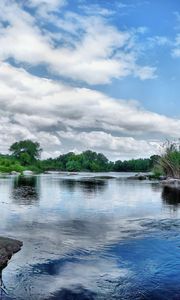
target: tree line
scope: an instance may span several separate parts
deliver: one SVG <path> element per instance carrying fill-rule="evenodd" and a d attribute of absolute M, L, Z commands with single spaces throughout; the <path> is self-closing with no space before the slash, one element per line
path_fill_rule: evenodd
<path fill-rule="evenodd" d="M 79 154 L 76 154 L 72 152 L 58 156 L 57 158 L 50 158 L 45 160 L 41 160 L 40 157 L 42 150 L 38 142 L 34 142 L 30 140 L 26 140 L 13 143 L 9 149 L 11 154 L 7 155 L 0 155 L 0 172 L 9 172 L 14 171 L 21 172 L 26 169 L 31 170 L 35 172 L 43 172 L 52 170 L 57 171 L 80 172 L 80 171 L 101 172 L 105 171 L 126 172 L 146 172 L 151 171 L 159 158 L 157 155 L 154 155 L 149 158 L 143 158 L 127 160 L 124 161 L 118 160 L 114 162 L 108 160 L 108 159 L 104 154 L 89 150 L 83 152 Z"/>

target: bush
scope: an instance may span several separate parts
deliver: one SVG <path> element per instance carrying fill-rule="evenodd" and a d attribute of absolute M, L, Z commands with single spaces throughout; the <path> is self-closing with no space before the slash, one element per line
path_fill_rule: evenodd
<path fill-rule="evenodd" d="M 167 176 L 180 179 L 180 143 L 179 141 L 177 142 L 172 142 L 174 143 L 167 142 L 164 146 L 164 153 L 160 159 L 159 161 L 159 165 L 160 165 L 164 172 Z"/>

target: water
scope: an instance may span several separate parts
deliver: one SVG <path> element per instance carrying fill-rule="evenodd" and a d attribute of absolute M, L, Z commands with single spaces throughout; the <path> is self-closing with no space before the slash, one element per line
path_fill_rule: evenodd
<path fill-rule="evenodd" d="M 7 296 L 3 292 L 0 299 L 34 299 L 69 300 L 78 299 L 87 300 L 102 299 L 140 300 L 145 299 L 156 300 L 160 299 L 175 300 L 180 299 L 180 195 L 168 189 L 163 189 L 156 182 L 125 180 L 126 174 L 96 174 L 86 174 L 67 176 L 67 174 L 50 174 L 33 177 L 19 178 L 11 176 L 0 179 L 0 235 L 16 238 L 24 242 L 23 249 L 12 258 L 7 268 L 3 269 L 3 280 L 6 287 Z M 107 178 L 111 175 L 117 178 Z"/>

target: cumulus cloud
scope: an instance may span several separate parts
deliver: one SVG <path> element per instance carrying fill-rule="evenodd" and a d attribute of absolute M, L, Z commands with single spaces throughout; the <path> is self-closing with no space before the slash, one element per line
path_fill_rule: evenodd
<path fill-rule="evenodd" d="M 64 6 L 69 2 L 65 0 L 30 0 L 26 1 L 2 0 L 0 5 L 0 128 L 1 152 L 7 152 L 10 144 L 17 140 L 24 139 L 30 139 L 39 141 L 44 149 L 43 157 L 54 156 L 75 149 L 77 152 L 88 148 L 103 152 L 112 159 L 150 155 L 157 151 L 159 143 L 164 138 L 179 137 L 180 121 L 174 118 L 169 118 L 159 114 L 148 111 L 140 107 L 137 101 L 133 100 L 114 99 L 89 87 L 91 85 L 110 83 L 113 78 L 118 79 L 131 76 L 144 80 L 156 77 L 156 69 L 152 66 L 139 63 L 141 53 L 137 37 L 144 33 L 144 28 L 125 30 L 121 30 L 110 22 L 108 11 L 99 6 L 99 14 L 93 14 L 90 7 L 81 15 L 76 12 L 68 11 L 63 11 Z M 56 79 L 47 79 L 28 73 L 29 68 L 33 74 L 33 68 L 43 67 L 45 76 Z M 164 45 L 167 41 L 161 37 L 154 41 Z M 71 80 L 72 85 L 63 82 L 68 82 L 67 78 Z M 176 43 L 178 49 L 179 42 L 178 37 Z M 85 83 L 85 87 L 80 87 Z"/>
<path fill-rule="evenodd" d="M 23 69 L 13 67 L 7 63 L 1 63 L 0 68 L 0 108 L 1 114 L 0 139 L 6 151 L 9 145 L 16 140 L 27 138 L 31 138 L 40 142 L 47 153 L 52 153 L 52 151 L 59 151 L 64 152 L 72 149 L 83 150 L 89 148 L 107 153 L 109 157 L 126 156 L 136 157 L 140 152 L 142 156 L 147 156 L 157 151 L 158 147 L 158 139 L 169 137 L 178 137 L 180 129 L 180 121 L 176 119 L 166 117 L 162 115 L 144 110 L 139 105 L 136 101 L 116 100 L 92 89 L 71 87 L 67 85 L 49 79 L 41 78 L 31 75 Z"/>
<path fill-rule="evenodd" d="M 111 153 L 113 153 L 114 158 L 138 157 L 143 156 L 146 152 L 146 156 L 150 156 L 154 154 L 154 153 L 158 153 L 160 149 L 160 145 L 157 141 L 153 141 L 137 140 L 135 138 L 131 137 L 113 136 L 112 134 L 102 131 L 81 132 L 79 133 L 72 131 L 66 132 L 59 132 L 59 136 L 66 140 L 72 141 L 76 144 L 80 144 L 83 149 L 88 149 L 86 148 L 94 149 L 100 152 L 104 152 L 107 156 L 111 156 Z"/>
<path fill-rule="evenodd" d="M 52 30 L 45 28 L 38 20 L 19 5 L 18 2 L 2 0 L 0 6 L 1 27 L 0 28 L 0 59 L 5 60 L 12 58 L 17 62 L 25 63 L 34 66 L 43 64 L 50 71 L 58 75 L 73 79 L 74 80 L 84 81 L 89 84 L 102 84 L 109 83 L 114 78 L 119 78 L 132 75 L 141 79 L 155 78 L 155 68 L 151 66 L 143 66 L 138 63 L 138 53 L 134 50 L 137 48 L 134 37 L 135 32 L 121 31 L 108 23 L 106 19 L 100 16 L 91 16 L 83 17 L 75 13 L 68 13 L 63 17 L 59 18 L 51 13 L 48 16 L 48 22 L 52 21 L 57 29 L 55 35 Z M 28 4 L 39 8 L 46 7 L 46 12 L 54 9 L 64 2 L 56 0 L 51 2 L 46 0 L 30 0 Z"/>

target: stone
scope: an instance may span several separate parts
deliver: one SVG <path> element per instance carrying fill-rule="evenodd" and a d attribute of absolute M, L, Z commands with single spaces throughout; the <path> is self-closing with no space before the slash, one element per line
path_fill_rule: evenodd
<path fill-rule="evenodd" d="M 14 171 L 13 171 L 12 170 L 11 175 L 18 176 L 22 173 Z"/>
<path fill-rule="evenodd" d="M 12 256 L 14 254 L 20 250 L 23 244 L 22 242 L 17 240 L 3 237 L 0 237 L 0 270 L 1 270 L 5 267 Z"/>
<path fill-rule="evenodd" d="M 32 176 L 33 174 L 33 172 L 29 170 L 25 170 L 24 172 L 23 170 L 23 175 L 28 176 Z"/>
<path fill-rule="evenodd" d="M 164 186 L 170 187 L 176 189 L 180 190 L 180 179 L 172 178 L 167 178 L 167 179 L 162 181 L 161 184 Z"/>

